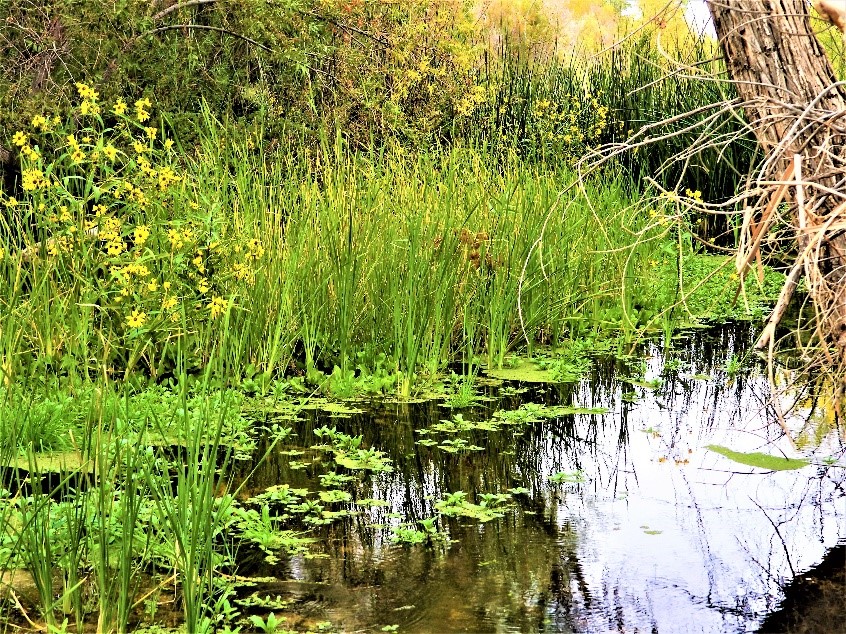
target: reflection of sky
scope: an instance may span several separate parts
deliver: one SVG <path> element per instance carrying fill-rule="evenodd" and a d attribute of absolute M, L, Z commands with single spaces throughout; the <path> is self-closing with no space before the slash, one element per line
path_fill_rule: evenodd
<path fill-rule="evenodd" d="M 793 452 L 776 421 L 762 407 L 762 396 L 768 391 L 765 379 L 752 377 L 742 391 L 719 389 L 712 383 L 687 378 L 657 392 L 636 388 L 641 400 L 625 409 L 617 405 L 614 416 L 619 422 L 626 412 L 631 433 L 625 462 L 614 458 L 581 464 L 593 486 L 580 498 L 571 495 L 557 509 L 559 526 L 576 525 L 579 536 L 578 554 L 590 591 L 579 617 L 588 631 L 600 631 L 624 623 L 624 630 L 693 631 L 746 631 L 752 614 L 762 617 L 781 598 L 779 586 L 823 559 L 826 550 L 845 538 L 843 501 L 844 468 L 810 468 L 766 474 L 704 449 L 707 444 L 721 444 L 739 451 L 761 451 L 775 455 Z M 600 433 L 598 455 L 615 456 L 618 439 Z M 577 436 L 588 434 L 589 421 L 582 421 Z M 606 395 L 598 403 L 614 404 Z M 656 375 L 657 365 L 653 363 L 650 374 Z M 571 622 L 572 613 L 559 624 Z M 587 389 L 582 398 L 591 399 Z M 689 464 L 675 463 L 688 458 Z"/>
<path fill-rule="evenodd" d="M 490 451 L 454 455 L 415 446 L 411 425 L 418 429 L 459 413 L 428 404 L 415 411 L 389 405 L 370 416 L 322 422 L 366 435 L 365 444 L 391 451 L 396 469 L 365 481 L 363 494 L 389 503 L 326 529 L 325 559 L 292 558 L 282 576 L 302 585 L 302 594 L 328 619 L 352 632 L 398 622 L 405 632 L 578 631 L 736 632 L 754 630 L 782 598 L 781 587 L 797 575 L 822 561 L 828 549 L 845 538 L 846 447 L 836 432 L 828 436 L 823 449 L 807 456 L 816 462 L 833 455 L 840 466 L 768 473 L 733 462 L 704 448 L 713 443 L 739 451 L 795 454 L 768 406 L 769 387 L 758 373 L 729 383 L 723 370 L 730 356 L 743 357 L 752 337 L 726 327 L 722 336 L 706 332 L 674 345 L 682 367 L 654 390 L 619 382 L 621 376 L 638 374 L 638 361 L 612 378 L 612 367 L 603 365 L 596 376 L 576 387 L 542 388 L 520 399 L 607 407 L 607 415 L 580 415 L 505 429 L 490 436 Z M 438 526 L 456 540 L 443 548 L 391 545 L 389 528 L 434 515 L 433 504 L 448 492 L 501 492 L 518 484 L 532 491 L 518 500 L 522 509 L 486 525 L 470 520 L 440 520 Z M 587 482 L 552 488 L 547 481 L 554 472 L 583 470 Z M 517 398 L 463 413 L 488 420 L 496 407 L 517 408 Z M 660 377 L 664 366 L 657 347 L 646 365 L 646 381 Z M 311 432 L 300 428 L 296 436 L 310 444 Z M 805 423 L 798 415 L 786 421 L 792 429 Z M 623 403 L 623 392 L 636 392 L 635 403 Z M 292 481 L 292 485 L 315 489 L 315 482 Z M 485 433 L 472 436 L 483 445 Z"/>
<path fill-rule="evenodd" d="M 686 13 L 686 17 L 688 21 L 692 26 L 695 31 L 700 32 L 704 31 L 710 35 L 715 36 L 713 25 L 711 21 L 711 17 L 705 0 L 689 0 Z"/>

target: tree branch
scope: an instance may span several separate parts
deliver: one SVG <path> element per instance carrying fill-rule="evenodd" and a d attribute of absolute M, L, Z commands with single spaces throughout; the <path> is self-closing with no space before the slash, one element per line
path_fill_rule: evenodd
<path fill-rule="evenodd" d="M 136 40 L 142 37 L 170 30 L 185 29 L 208 30 L 224 33 L 245 41 L 258 47 L 268 52 L 272 52 L 272 49 L 250 38 L 230 30 L 219 27 L 203 25 L 189 24 L 182 24 L 180 25 L 172 25 L 159 27 L 143 33 L 137 36 Z"/>
<path fill-rule="evenodd" d="M 183 8 L 187 8 L 187 7 L 214 3 L 219 0 L 189 0 L 182 3 L 178 3 L 166 8 L 158 13 L 152 16 L 152 20 L 157 20 L 169 14 L 177 11 Z"/>

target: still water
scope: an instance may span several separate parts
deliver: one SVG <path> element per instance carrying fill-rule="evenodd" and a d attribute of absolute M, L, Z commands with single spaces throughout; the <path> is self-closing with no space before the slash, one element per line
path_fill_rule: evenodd
<path fill-rule="evenodd" d="M 775 406 L 765 373 L 755 368 L 729 377 L 730 359 L 744 354 L 755 337 L 749 329 L 729 326 L 689 335 L 666 353 L 657 345 L 644 347 L 641 359 L 604 361 L 582 383 L 565 385 L 504 384 L 486 388 L 490 400 L 464 410 L 447 409 L 438 401 L 409 404 L 371 403 L 364 412 L 345 417 L 313 412 L 294 423 L 296 435 L 252 477 L 252 493 L 281 482 L 316 491 L 327 466 L 307 451 L 317 441 L 311 430 L 326 425 L 351 435 L 363 435 L 362 446 L 384 450 L 394 470 L 369 476 L 353 488 L 354 499 L 375 498 L 387 504 L 369 509 L 346 503 L 352 514 L 311 532 L 320 538 L 309 553 L 266 564 L 257 556 L 250 572 L 269 578 L 252 590 L 290 600 L 285 627 L 303 627 L 325 620 L 341 631 L 377 631 L 395 624 L 401 632 L 728 632 L 800 630 L 813 618 L 827 619 L 821 631 L 843 631 L 846 596 L 841 579 L 823 599 L 816 571 L 843 569 L 846 538 L 846 437 L 826 411 L 813 408 L 813 393 L 798 387 L 786 389 Z M 467 443 L 483 449 L 455 452 L 419 444 L 423 430 L 460 413 L 467 421 L 489 421 L 497 410 L 515 410 L 525 403 L 605 408 L 607 413 L 567 414 L 524 425 L 460 432 Z M 437 515 L 434 503 L 459 490 L 478 503 L 483 493 L 499 493 L 521 487 L 502 518 L 490 521 L 440 516 L 435 525 L 449 538 L 446 543 L 406 545 L 392 542 L 392 527 Z M 809 459 L 810 465 L 794 470 L 774 471 L 738 463 L 708 449 L 707 445 Z M 793 601 L 790 595 L 801 581 L 816 589 Z M 299 447 L 307 452 L 295 458 L 282 452 Z"/>

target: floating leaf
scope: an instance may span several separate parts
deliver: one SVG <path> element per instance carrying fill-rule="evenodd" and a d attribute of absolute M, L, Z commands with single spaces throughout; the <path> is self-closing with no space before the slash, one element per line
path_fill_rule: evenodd
<path fill-rule="evenodd" d="M 582 483 L 586 481 L 584 473 L 580 471 L 573 472 L 558 472 L 551 475 L 548 479 L 552 484 L 573 483 Z"/>
<path fill-rule="evenodd" d="M 717 445 L 707 445 L 706 448 L 731 460 L 745 465 L 775 471 L 799 469 L 810 464 L 808 460 L 775 456 L 759 452 L 754 452 L 748 453 L 735 451 L 723 446 Z"/>

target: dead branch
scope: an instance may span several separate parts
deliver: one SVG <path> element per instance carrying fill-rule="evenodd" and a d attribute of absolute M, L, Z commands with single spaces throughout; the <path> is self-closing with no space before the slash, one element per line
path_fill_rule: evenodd
<path fill-rule="evenodd" d="M 171 25 L 158 27 L 140 34 L 133 39 L 135 40 L 162 32 L 173 30 L 193 29 L 194 30 L 207 30 L 219 32 L 240 39 L 249 43 L 268 52 L 272 52 L 272 49 L 248 37 L 233 31 L 220 27 L 206 25 L 190 24 L 183 24 L 179 25 Z"/>

